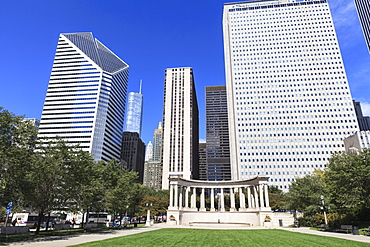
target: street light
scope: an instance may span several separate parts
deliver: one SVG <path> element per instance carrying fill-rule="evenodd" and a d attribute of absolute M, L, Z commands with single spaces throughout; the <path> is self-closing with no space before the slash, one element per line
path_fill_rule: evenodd
<path fill-rule="evenodd" d="M 326 207 L 324 203 L 324 196 L 320 195 L 322 196 L 320 197 L 322 201 L 322 208 L 324 212 L 325 224 L 326 227 L 328 224 L 326 213 Z"/>
<path fill-rule="evenodd" d="M 146 226 L 151 226 L 150 217 L 150 210 L 152 206 L 152 203 L 148 204 L 150 203 L 146 203 L 147 211 L 147 212 Z"/>

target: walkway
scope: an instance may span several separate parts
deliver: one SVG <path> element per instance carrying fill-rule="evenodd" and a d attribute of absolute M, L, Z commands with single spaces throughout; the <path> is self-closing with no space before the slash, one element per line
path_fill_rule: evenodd
<path fill-rule="evenodd" d="M 144 227 L 125 229 L 116 230 L 112 230 L 101 232 L 81 234 L 78 235 L 60 236 L 44 237 L 26 241 L 11 243 L 5 245 L 8 246 L 37 247 L 63 247 L 72 245 L 76 245 L 84 243 L 102 240 L 129 235 L 161 229 L 155 226 L 151 227 Z"/>
<path fill-rule="evenodd" d="M 262 227 L 248 227 L 220 226 L 216 225 L 212 226 L 168 226 L 162 223 L 163 224 L 156 224 L 151 227 L 144 227 L 127 229 L 117 230 L 111 230 L 102 232 L 94 233 L 88 233 L 79 235 L 63 236 L 57 236 L 41 238 L 22 242 L 11 243 L 5 246 L 39 247 L 61 247 L 80 244 L 88 242 L 103 240 L 111 238 L 124 236 L 150 231 L 157 230 L 163 228 L 184 228 L 191 229 L 189 228 L 204 229 L 235 229 L 246 230 L 267 229 Z M 361 242 L 370 243 L 370 237 L 361 235 L 355 235 L 340 233 L 327 232 L 312 230 L 308 228 L 303 227 L 301 228 L 269 228 L 272 229 L 278 229 L 307 234 L 311 234 L 315 235 L 338 238 Z"/>

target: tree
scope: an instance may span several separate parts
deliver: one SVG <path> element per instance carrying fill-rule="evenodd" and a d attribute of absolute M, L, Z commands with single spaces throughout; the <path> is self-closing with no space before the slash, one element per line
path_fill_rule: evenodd
<path fill-rule="evenodd" d="M 365 217 L 369 218 L 370 208 L 370 149 L 365 149 L 357 154 L 335 153 L 329 161 L 328 169 L 326 173 L 326 181 L 333 201 L 341 213 L 352 212 L 358 215 L 362 218 Z"/>
<path fill-rule="evenodd" d="M 9 201 L 13 201 L 13 205 L 18 205 L 21 203 L 22 195 L 20 192 L 20 184 L 25 174 L 27 165 L 30 161 L 37 142 L 37 131 L 35 125 L 28 121 L 24 121 L 24 116 L 17 116 L 1 107 L 0 108 L 0 205 L 5 206 Z"/>
<path fill-rule="evenodd" d="M 281 190 L 277 187 L 273 186 L 269 186 L 268 190 L 269 192 L 269 198 L 270 206 L 273 211 L 278 211 L 287 209 L 286 208 L 286 197 L 282 190 Z"/>

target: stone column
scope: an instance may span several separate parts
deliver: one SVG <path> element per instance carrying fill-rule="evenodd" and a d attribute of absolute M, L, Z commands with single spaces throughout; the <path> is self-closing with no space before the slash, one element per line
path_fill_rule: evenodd
<path fill-rule="evenodd" d="M 179 201 L 179 210 L 182 210 L 183 208 L 183 186 L 180 186 Z"/>
<path fill-rule="evenodd" d="M 196 189 L 197 188 L 193 187 L 193 191 L 191 197 L 191 209 L 195 211 L 197 210 L 196 207 Z"/>
<path fill-rule="evenodd" d="M 259 208 L 258 195 L 256 186 L 253 186 L 254 192 L 255 206 L 255 208 Z"/>
<path fill-rule="evenodd" d="M 251 196 L 250 186 L 248 186 L 247 189 L 248 203 L 248 208 L 252 208 L 252 204 L 250 203 L 252 203 Z"/>
<path fill-rule="evenodd" d="M 234 212 L 236 211 L 235 206 L 235 199 L 234 188 L 230 188 L 230 205 L 231 203 L 230 208 L 230 212 Z"/>
<path fill-rule="evenodd" d="M 174 206 L 177 210 L 178 208 L 178 199 L 179 201 L 178 192 L 178 186 L 179 185 L 175 184 L 175 189 L 174 200 L 175 198 L 174 202 Z"/>
<path fill-rule="evenodd" d="M 263 184 L 259 184 L 259 188 L 260 202 L 260 207 L 263 208 L 264 208 L 264 189 Z"/>
<path fill-rule="evenodd" d="M 189 195 L 190 187 L 186 187 L 185 194 L 185 205 L 184 206 L 186 210 L 189 208 Z"/>
<path fill-rule="evenodd" d="M 206 211 L 205 204 L 205 190 L 203 187 L 201 190 L 200 206 L 200 207 L 199 211 Z"/>
<path fill-rule="evenodd" d="M 265 194 L 266 208 L 270 208 L 269 199 L 268 188 L 268 184 L 265 184 Z"/>
<path fill-rule="evenodd" d="M 173 197 L 173 184 L 170 184 L 170 201 L 169 208 L 172 208 L 174 204 Z"/>
<path fill-rule="evenodd" d="M 221 200 L 221 206 L 220 210 L 221 212 L 225 212 L 224 197 L 223 188 L 221 188 L 221 194 L 220 192 Z"/>
<path fill-rule="evenodd" d="M 246 207 L 245 209 L 245 197 L 243 192 L 243 188 L 239 188 L 240 205 L 239 211 L 245 211 Z"/>
<path fill-rule="evenodd" d="M 255 209 L 255 199 L 253 193 L 251 193 L 251 208 Z M 253 187 L 252 188 L 253 190 Z"/>
<path fill-rule="evenodd" d="M 214 193 L 214 188 L 211 188 L 211 207 L 210 211 L 215 211 L 215 205 L 214 196 L 215 198 Z"/>

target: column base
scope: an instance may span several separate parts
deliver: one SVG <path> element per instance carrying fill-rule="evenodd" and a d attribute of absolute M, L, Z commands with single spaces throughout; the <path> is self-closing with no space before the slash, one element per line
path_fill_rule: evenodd
<path fill-rule="evenodd" d="M 216 211 L 215 208 L 211 208 L 210 210 L 211 212 L 215 212 Z"/>
<path fill-rule="evenodd" d="M 230 208 L 230 212 L 236 212 L 236 208 Z"/>
<path fill-rule="evenodd" d="M 245 208 L 239 208 L 238 211 L 240 212 L 244 212 L 248 210 Z"/>
<path fill-rule="evenodd" d="M 221 208 L 220 211 L 221 212 L 225 212 L 225 208 Z"/>
<path fill-rule="evenodd" d="M 200 208 L 199 211 L 206 211 L 206 208 Z"/>

